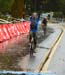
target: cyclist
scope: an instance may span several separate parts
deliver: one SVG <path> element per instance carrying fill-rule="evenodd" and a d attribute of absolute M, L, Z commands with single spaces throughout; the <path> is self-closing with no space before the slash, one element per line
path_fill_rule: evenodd
<path fill-rule="evenodd" d="M 29 39 L 31 43 L 31 39 L 33 36 L 34 44 L 34 48 L 33 52 L 35 53 L 35 50 L 37 42 L 37 36 L 38 24 L 39 19 L 38 18 L 37 13 L 33 13 L 31 17 L 30 18 L 30 23 L 31 21 L 30 26 L 30 38 Z"/>
<path fill-rule="evenodd" d="M 44 32 L 44 35 L 46 35 L 47 27 L 47 17 L 46 17 L 44 18 L 43 19 L 42 24 L 42 28 Z"/>

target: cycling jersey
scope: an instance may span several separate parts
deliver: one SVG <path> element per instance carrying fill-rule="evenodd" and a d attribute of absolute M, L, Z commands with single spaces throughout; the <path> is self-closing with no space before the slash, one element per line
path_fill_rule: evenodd
<path fill-rule="evenodd" d="M 37 32 L 38 28 L 38 23 L 39 19 L 37 18 L 35 18 L 34 25 L 33 29 L 32 27 L 32 23 L 33 19 L 31 16 L 30 21 L 30 31 L 35 32 Z"/>

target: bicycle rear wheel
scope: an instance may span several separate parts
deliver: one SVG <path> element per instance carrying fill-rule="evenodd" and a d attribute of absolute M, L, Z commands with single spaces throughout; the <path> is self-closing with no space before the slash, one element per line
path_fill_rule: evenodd
<path fill-rule="evenodd" d="M 30 44 L 30 56 L 33 56 L 34 50 L 34 39 Z"/>

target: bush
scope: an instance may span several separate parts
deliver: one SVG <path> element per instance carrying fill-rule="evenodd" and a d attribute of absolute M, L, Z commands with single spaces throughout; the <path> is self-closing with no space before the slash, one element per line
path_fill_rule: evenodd
<path fill-rule="evenodd" d="M 63 15 L 63 13 L 61 12 L 54 12 L 54 13 L 53 17 L 57 18 L 61 18 Z"/>

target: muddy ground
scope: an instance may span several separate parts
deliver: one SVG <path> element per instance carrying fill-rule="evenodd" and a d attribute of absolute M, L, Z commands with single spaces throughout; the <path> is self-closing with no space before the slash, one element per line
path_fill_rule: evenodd
<path fill-rule="evenodd" d="M 13 38 L 2 43 L 0 43 L 0 70 L 12 70 L 19 71 L 17 70 L 21 71 L 20 67 L 17 65 L 17 63 L 20 59 L 21 58 L 27 55 L 28 53 L 29 55 L 29 51 L 28 42 L 29 41 L 27 35 L 29 34 L 21 34 L 21 35 Z M 43 31 L 39 31 L 38 36 L 38 43 L 42 43 L 40 42 L 44 40 L 52 33 L 53 33 L 53 29 L 49 28 L 47 28 L 47 34 L 48 35 L 44 36 Z"/>

